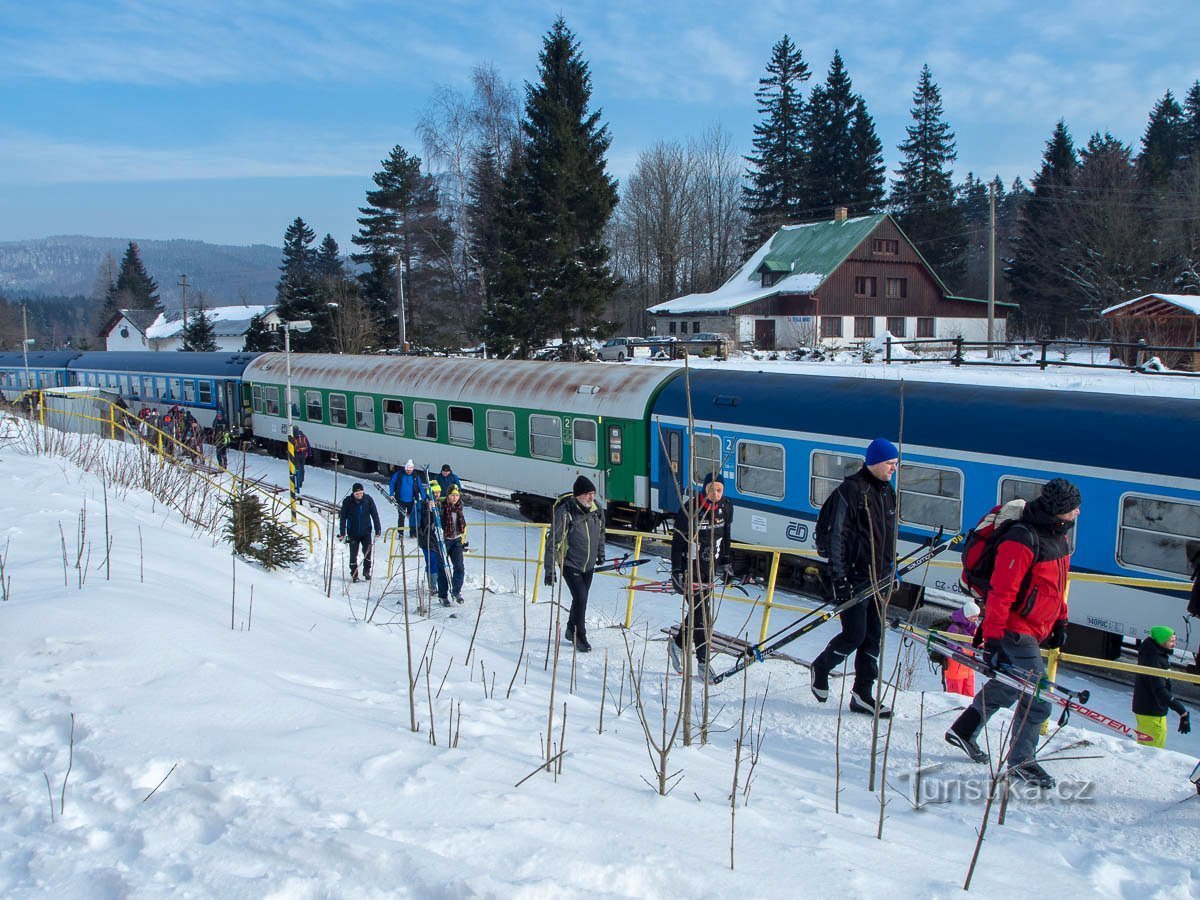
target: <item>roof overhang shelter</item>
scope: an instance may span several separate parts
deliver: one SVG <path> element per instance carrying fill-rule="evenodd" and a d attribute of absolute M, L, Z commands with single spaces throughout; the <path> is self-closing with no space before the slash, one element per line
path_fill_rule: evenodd
<path fill-rule="evenodd" d="M 1174 294 L 1152 293 L 1103 309 L 1100 315 L 1110 323 L 1113 344 L 1144 342 L 1152 347 L 1178 348 L 1168 352 L 1155 352 L 1167 367 L 1200 372 L 1200 296 Z M 1145 361 L 1134 358 L 1143 351 L 1134 348 L 1114 346 L 1112 355 L 1128 365 L 1137 365 Z"/>

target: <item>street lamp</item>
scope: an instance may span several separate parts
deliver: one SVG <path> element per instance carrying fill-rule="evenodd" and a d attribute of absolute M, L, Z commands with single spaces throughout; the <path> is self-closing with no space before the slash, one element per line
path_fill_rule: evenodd
<path fill-rule="evenodd" d="M 297 498 L 295 456 L 293 437 L 292 393 L 290 335 L 292 331 L 306 333 L 312 330 L 311 320 L 297 320 L 295 321 L 281 321 L 280 326 L 284 331 L 286 378 L 286 387 L 285 402 L 287 410 L 287 424 L 286 429 L 289 470 L 289 479 L 290 513 L 292 522 L 296 522 L 296 502 Z"/>

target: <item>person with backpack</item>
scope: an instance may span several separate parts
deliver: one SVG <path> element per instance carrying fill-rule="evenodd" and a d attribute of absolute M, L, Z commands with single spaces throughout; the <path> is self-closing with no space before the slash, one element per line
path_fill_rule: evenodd
<path fill-rule="evenodd" d="M 463 604 L 462 589 L 465 578 L 464 553 L 466 547 L 465 534 L 467 527 L 461 493 L 458 486 L 452 484 L 442 504 L 441 517 L 444 544 L 448 558 L 447 563 L 452 572 L 450 588 L 450 594 L 458 604 Z"/>
<path fill-rule="evenodd" d="M 1164 749 L 1167 735 L 1167 710 L 1172 710 L 1179 715 L 1178 733 L 1190 734 L 1190 716 L 1186 707 L 1173 695 L 1168 678 L 1138 673 L 1135 677 L 1133 691 L 1132 710 L 1136 716 L 1137 729 L 1152 739 L 1142 745 Z M 1138 647 L 1138 664 L 1147 667 L 1168 670 L 1170 666 L 1170 657 L 1176 645 L 1177 639 L 1173 630 L 1167 626 L 1159 625 L 1150 629 L 1149 636 L 1140 641 Z"/>
<path fill-rule="evenodd" d="M 408 458 L 403 468 L 396 471 L 390 479 L 388 493 L 395 501 L 398 512 L 397 530 L 402 532 L 407 518 L 409 522 L 409 537 L 417 537 L 417 521 L 418 505 L 424 494 L 421 481 L 416 473 L 413 460 Z"/>
<path fill-rule="evenodd" d="M 974 684 L 975 671 L 967 665 L 952 659 L 942 657 L 942 678 L 945 691 L 973 698 L 975 693 Z M 952 612 L 950 625 L 947 630 L 947 634 L 963 636 L 968 639 L 973 639 L 978 630 L 981 613 L 980 608 L 971 598 L 967 598 L 961 607 Z"/>
<path fill-rule="evenodd" d="M 442 551 L 445 542 L 441 535 L 441 521 L 438 506 L 441 501 L 441 488 L 437 480 L 430 481 L 428 498 L 418 500 L 416 513 L 412 520 L 417 530 L 418 547 L 423 552 L 430 589 L 436 592 L 442 606 L 449 606 L 449 585 L 447 577 L 447 561 Z"/>
<path fill-rule="evenodd" d="M 1057 477 L 1044 485 L 1039 496 L 1025 505 L 1019 519 L 1000 529 L 991 539 L 995 547 L 982 627 L 983 659 L 990 670 L 1007 669 L 1036 682 L 1046 672 L 1039 647 L 1062 648 L 1066 639 L 1067 610 L 1066 593 L 1070 559 L 1069 533 L 1079 516 L 1081 494 L 1076 485 Z M 1036 762 L 1035 753 L 1041 727 L 1050 714 L 1050 702 L 991 678 L 945 734 L 945 741 L 965 752 L 973 761 L 985 763 L 989 757 L 975 739 L 995 710 L 1015 705 L 1008 765 L 1010 776 L 1048 790 L 1056 781 Z"/>
<path fill-rule="evenodd" d="M 339 511 L 339 539 L 349 544 L 350 552 L 350 567 L 352 582 L 358 582 L 358 555 L 361 548 L 363 559 L 363 577 L 370 581 L 373 556 L 374 538 L 378 538 L 382 532 L 380 519 L 373 499 L 365 494 L 364 484 L 357 482 L 352 485 L 351 493 L 344 498 Z"/>
<path fill-rule="evenodd" d="M 303 485 L 305 474 L 305 466 L 311 450 L 310 444 L 306 436 L 297 426 L 293 426 L 293 435 L 292 442 L 295 471 L 295 488 L 298 493 Z"/>
<path fill-rule="evenodd" d="M 835 604 L 844 604 L 874 585 L 882 585 L 894 568 L 897 527 L 897 497 L 891 481 L 899 466 L 899 450 L 891 441 L 878 437 L 867 446 L 863 466 L 834 489 L 822 506 L 816 529 L 818 548 L 828 559 L 828 574 Z M 891 586 L 885 590 L 866 593 L 840 615 L 841 631 L 811 663 L 811 691 L 819 703 L 825 703 L 830 695 L 829 674 L 854 652 L 854 683 L 848 708 L 857 714 L 874 715 L 877 707 L 876 690 L 882 629 L 880 607 Z M 879 718 L 890 718 L 892 710 L 878 704 Z"/>
<path fill-rule="evenodd" d="M 672 531 L 671 553 L 672 571 L 671 581 L 675 592 L 688 597 L 688 614 L 668 644 L 670 661 L 677 674 L 682 674 L 684 642 L 690 620 L 692 632 L 692 643 L 697 662 L 696 676 L 710 682 L 714 674 L 709 669 L 710 648 L 709 643 L 713 622 L 710 600 L 718 575 L 727 583 L 733 579 L 731 560 L 731 531 L 733 508 L 731 501 L 724 496 L 724 482 L 721 473 L 710 473 L 705 476 L 701 492 L 689 500 L 676 515 Z M 687 580 L 689 568 L 692 580 L 689 594 Z"/>
<path fill-rule="evenodd" d="M 554 507 L 544 558 L 544 583 L 553 587 L 556 571 L 560 571 L 571 596 L 571 601 L 565 637 L 581 654 L 592 650 L 586 634 L 586 608 L 595 567 L 603 558 L 605 542 L 604 511 L 595 501 L 596 487 L 588 477 L 581 474 L 575 480 L 571 494 L 559 498 Z"/>

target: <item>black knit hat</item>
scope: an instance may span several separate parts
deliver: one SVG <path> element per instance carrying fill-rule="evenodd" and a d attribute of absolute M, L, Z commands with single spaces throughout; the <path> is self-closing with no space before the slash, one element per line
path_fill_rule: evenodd
<path fill-rule="evenodd" d="M 573 496 L 579 496 L 596 490 L 594 483 L 584 475 L 579 475 L 575 481 L 573 487 Z"/>
<path fill-rule="evenodd" d="M 1046 511 L 1052 515 L 1063 515 L 1079 507 L 1081 503 L 1081 493 L 1077 487 L 1065 479 L 1061 478 L 1054 478 L 1043 487 L 1040 497 L 1041 502 Z"/>
<path fill-rule="evenodd" d="M 362 483 L 356 482 L 352 484 L 352 492 L 364 491 L 364 487 Z"/>
<path fill-rule="evenodd" d="M 705 477 L 703 481 L 703 485 L 705 488 L 709 484 L 715 482 L 719 484 L 724 485 L 723 475 L 720 473 L 709 472 Z"/>

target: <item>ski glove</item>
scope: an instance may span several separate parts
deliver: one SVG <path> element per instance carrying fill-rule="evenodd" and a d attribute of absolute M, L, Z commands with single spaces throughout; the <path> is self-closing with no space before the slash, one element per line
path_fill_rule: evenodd
<path fill-rule="evenodd" d="M 547 586 L 553 586 L 555 579 L 555 574 L 552 568 L 546 568 L 544 576 L 544 584 Z"/>
<path fill-rule="evenodd" d="M 983 638 L 983 632 L 982 627 L 976 628 L 976 630 L 972 638 L 972 646 L 975 648 L 979 648 L 983 646 L 984 639 Z"/>
<path fill-rule="evenodd" d="M 835 601 L 839 603 L 845 602 L 849 600 L 853 597 L 853 589 L 851 584 L 848 579 L 841 579 L 834 583 L 833 588 Z"/>
<path fill-rule="evenodd" d="M 1044 642 L 1044 646 L 1048 649 L 1060 649 L 1065 646 L 1067 640 L 1066 629 L 1066 620 L 1059 620 L 1055 622 L 1049 635 Z"/>
<path fill-rule="evenodd" d="M 1190 733 L 1191 729 L 1190 724 L 1190 716 L 1188 712 L 1184 712 L 1180 716 L 1178 727 L 1178 733 L 1185 735 Z"/>
<path fill-rule="evenodd" d="M 678 570 L 671 573 L 671 586 L 675 593 L 683 594 L 686 592 L 686 580 L 684 571 Z"/>
<path fill-rule="evenodd" d="M 984 642 L 984 648 L 983 661 L 986 666 L 993 670 L 997 670 L 1011 665 L 1011 661 L 1004 649 L 1000 641 L 996 639 L 989 639 Z"/>
<path fill-rule="evenodd" d="M 735 580 L 734 571 L 732 565 L 727 563 L 722 565 L 720 569 L 721 577 L 726 585 L 733 583 Z"/>

